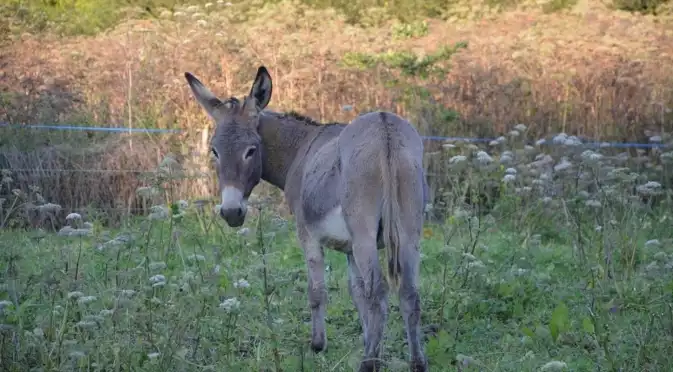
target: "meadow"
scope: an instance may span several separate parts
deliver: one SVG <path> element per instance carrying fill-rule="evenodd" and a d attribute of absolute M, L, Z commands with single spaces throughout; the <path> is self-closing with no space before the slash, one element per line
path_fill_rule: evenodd
<path fill-rule="evenodd" d="M 520 126 L 496 144 L 503 151 L 494 157 L 468 143 L 446 144 L 442 151 L 429 156 L 442 157 L 448 182 L 456 186 L 446 192 L 426 228 L 422 245 L 421 291 L 427 352 L 433 371 L 557 371 L 666 371 L 671 364 L 673 313 L 671 194 L 655 179 L 672 171 L 672 152 L 630 158 L 626 153 L 589 150 L 572 137 L 558 135 L 534 146 L 522 144 L 525 128 Z M 310 318 L 306 296 L 306 276 L 303 257 L 295 239 L 292 220 L 280 216 L 269 198 L 253 197 L 251 216 L 243 229 L 230 229 L 215 215 L 213 202 L 177 200 L 152 206 L 150 215 L 128 219 L 118 228 L 106 228 L 99 221 L 72 214 L 59 232 L 2 230 L 1 362 L 5 370 L 195 371 L 202 370 L 309 371 L 351 371 L 362 353 L 361 332 L 356 313 L 348 295 L 344 255 L 327 250 L 329 304 L 328 309 L 328 352 L 316 355 L 309 350 Z M 384 355 L 390 371 L 406 370 L 404 335 L 396 300 L 392 300 Z M 490 180 L 502 185 L 491 210 L 464 203 L 465 196 Z M 170 181 L 138 189 L 139 196 L 149 200 L 170 192 Z M 172 180 L 174 160 L 166 158 L 156 171 Z M 44 202 L 41 213 L 48 215 L 60 211 L 60 205 Z M 2 187 L 11 187 L 12 175 L 5 170 Z M 15 189 L 17 205 L 27 196 Z M 633 164 L 650 165 L 638 172 Z M 32 189 L 33 197 L 40 198 L 39 190 Z"/>
<path fill-rule="evenodd" d="M 668 1 L 568 1 L 511 1 L 423 2 L 317 1 L 183 2 L 158 0 L 101 3 L 94 0 L 45 2 L 12 0 L 0 8 L 0 371 L 353 371 L 360 359 L 363 344 L 357 314 L 348 294 L 345 256 L 326 250 L 328 270 L 327 353 L 310 352 L 310 316 L 304 259 L 281 194 L 264 184 L 257 187 L 245 227 L 232 230 L 214 213 L 217 191 L 208 146 L 210 122 L 192 99 L 181 74 L 191 70 L 222 96 L 246 93 L 258 64 L 266 64 L 275 80 L 271 109 L 293 110 L 322 121 L 348 121 L 360 113 L 383 108 L 409 118 L 423 135 L 490 138 L 484 142 L 434 140 L 426 143 L 426 169 L 433 196 L 423 236 L 421 274 L 422 322 L 430 371 L 668 371 L 673 363 L 673 136 L 673 74 L 673 22 Z M 389 371 L 407 371 L 405 339 L 396 297 L 392 295 L 383 355 Z M 178 134 L 143 134 L 32 130 L 31 124 L 178 129 Z M 647 146 L 615 147 L 616 142 L 641 142 Z"/>

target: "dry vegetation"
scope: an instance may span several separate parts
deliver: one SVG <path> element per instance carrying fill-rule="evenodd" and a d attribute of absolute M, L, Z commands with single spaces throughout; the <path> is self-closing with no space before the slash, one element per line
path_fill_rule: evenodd
<path fill-rule="evenodd" d="M 504 12 L 470 21 L 455 16 L 448 21 L 402 24 L 386 21 L 372 9 L 365 27 L 350 25 L 335 10 L 317 10 L 292 2 L 261 6 L 218 2 L 205 6 L 192 6 L 161 12 L 161 19 L 126 22 L 101 35 L 64 38 L 24 33 L 0 53 L 1 96 L 0 121 L 15 124 L 33 123 L 176 128 L 188 131 L 177 142 L 193 144 L 192 148 L 172 149 L 182 156 L 191 158 L 207 120 L 190 97 L 181 76 L 185 70 L 196 73 L 224 95 L 243 93 L 257 64 L 269 65 L 275 81 L 272 108 L 299 111 L 321 120 L 348 121 L 358 113 L 374 109 L 391 110 L 411 118 L 426 135 L 474 136 L 490 137 L 505 133 L 518 123 L 526 123 L 533 138 L 560 132 L 606 140 L 645 140 L 654 133 L 671 131 L 673 91 L 673 23 L 667 18 L 610 11 L 591 2 L 580 2 L 570 10 L 551 14 L 534 10 Z M 2 142 L 14 168 L 32 168 L 33 163 L 19 164 L 11 146 L 20 143 L 20 151 L 61 142 L 87 141 L 112 154 L 120 152 L 138 159 L 128 161 L 119 156 L 118 168 L 132 164 L 142 170 L 153 169 L 158 157 L 119 149 L 120 141 L 90 134 L 53 135 L 46 141 L 39 132 L 3 134 Z M 404 75 L 389 63 L 413 53 L 421 57 L 464 41 L 468 45 L 440 62 L 449 71 L 424 78 Z M 102 169 L 113 165 L 108 157 L 67 155 L 55 166 Z M 73 200 L 57 193 L 49 196 L 75 208 L 100 200 L 101 194 L 72 190 L 74 194 L 91 194 L 90 200 Z M 137 184 L 130 182 L 116 190 L 123 199 L 131 194 Z M 73 184 L 88 188 L 88 175 L 72 175 Z M 160 136 L 152 135 L 148 142 L 167 142 Z M 123 201 L 106 200 L 103 205 L 129 204 Z M 381 64 L 368 63 L 377 57 Z M 462 17 L 460 6 L 453 10 Z M 48 182 L 42 189 L 53 190 Z M 469 7 L 464 11 L 480 13 Z"/>

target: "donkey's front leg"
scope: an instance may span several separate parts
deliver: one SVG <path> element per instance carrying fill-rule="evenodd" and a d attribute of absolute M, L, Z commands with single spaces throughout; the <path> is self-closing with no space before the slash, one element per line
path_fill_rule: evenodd
<path fill-rule="evenodd" d="M 298 227 L 298 239 L 303 249 L 307 267 L 308 281 L 308 300 L 311 311 L 312 329 L 311 347 L 314 352 L 320 352 L 326 349 L 325 312 L 327 301 L 327 293 L 325 283 L 325 275 L 324 252 L 319 242 L 312 238 L 305 228 Z"/>

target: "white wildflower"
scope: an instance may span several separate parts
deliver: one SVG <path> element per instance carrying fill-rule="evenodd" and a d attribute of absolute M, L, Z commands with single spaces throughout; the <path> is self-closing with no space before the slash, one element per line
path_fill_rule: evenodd
<path fill-rule="evenodd" d="M 87 355 L 85 353 L 81 351 L 75 350 L 76 351 L 72 351 L 68 354 L 70 358 L 74 359 L 78 359 L 83 358 Z"/>
<path fill-rule="evenodd" d="M 76 228 L 78 229 L 73 229 L 70 231 L 69 232 L 68 236 L 87 236 L 92 235 L 92 230 L 87 228 Z"/>
<path fill-rule="evenodd" d="M 491 163 L 493 159 L 492 158 L 489 154 L 483 151 L 479 151 L 476 155 L 477 161 L 482 164 L 486 164 Z"/>
<path fill-rule="evenodd" d="M 577 146 L 582 144 L 582 142 L 578 137 L 574 136 L 569 136 L 566 140 L 564 144 L 567 146 Z"/>
<path fill-rule="evenodd" d="M 518 124 L 514 126 L 514 129 L 520 132 L 525 132 L 527 128 L 526 125 L 522 124 Z"/>
<path fill-rule="evenodd" d="M 558 134 L 552 138 L 552 143 L 557 144 L 565 144 L 565 143 L 568 138 L 567 134 L 563 133 L 560 133 Z"/>
<path fill-rule="evenodd" d="M 57 212 L 61 210 L 62 208 L 60 205 L 51 203 L 47 203 L 37 207 L 37 209 L 41 212 Z"/>
<path fill-rule="evenodd" d="M 178 207 L 181 209 L 187 209 L 189 205 L 189 203 L 185 200 L 179 200 L 177 203 Z"/>
<path fill-rule="evenodd" d="M 516 169 L 509 167 L 511 168 L 507 168 L 505 171 L 506 174 L 516 175 L 518 173 Z"/>
<path fill-rule="evenodd" d="M 187 7 L 186 11 L 192 13 L 197 11 L 201 8 L 200 7 L 196 5 L 192 5 L 188 7 Z"/>
<path fill-rule="evenodd" d="M 228 312 L 232 312 L 236 310 L 240 307 L 240 302 L 236 297 L 227 299 L 218 305 L 222 309 L 223 309 Z"/>
<path fill-rule="evenodd" d="M 659 261 L 666 261 L 668 258 L 667 254 L 664 252 L 660 252 L 662 251 L 658 252 L 652 257 L 656 260 Z"/>
<path fill-rule="evenodd" d="M 220 213 L 221 209 L 221 204 L 216 204 L 213 208 L 214 215 L 215 213 L 216 215 Z"/>
<path fill-rule="evenodd" d="M 156 352 L 151 352 L 153 353 L 149 353 L 148 352 L 147 357 L 151 360 L 158 358 L 160 355 L 160 353 Z"/>
<path fill-rule="evenodd" d="M 451 157 L 449 160 L 449 164 L 455 164 L 465 162 L 467 159 L 467 157 L 462 155 L 458 155 Z"/>
<path fill-rule="evenodd" d="M 234 283 L 234 287 L 237 288 L 249 288 L 250 286 L 249 282 L 247 280 L 243 279 L 239 279 Z"/>
<path fill-rule="evenodd" d="M 514 159 L 513 158 L 513 154 L 510 153 L 512 152 L 503 152 L 503 154 L 501 155 L 499 160 L 501 164 L 506 165 L 508 165 L 512 163 Z"/>
<path fill-rule="evenodd" d="M 474 358 L 471 357 L 466 355 L 460 354 L 456 355 L 456 360 L 462 368 L 467 367 L 475 362 Z"/>
<path fill-rule="evenodd" d="M 242 228 L 237 231 L 237 235 L 242 236 L 248 236 L 250 232 L 250 229 L 246 227 L 245 227 L 243 228 Z"/>
<path fill-rule="evenodd" d="M 83 296 L 78 298 L 77 302 L 84 305 L 89 304 L 97 300 L 96 296 Z"/>
<path fill-rule="evenodd" d="M 661 184 L 655 181 L 648 181 L 646 184 L 637 186 L 636 189 L 637 192 L 643 195 L 655 195 L 660 193 L 662 188 Z"/>
<path fill-rule="evenodd" d="M 537 146 L 541 146 L 545 144 L 546 144 L 546 139 L 543 138 L 538 140 L 535 142 L 536 147 Z"/>
<path fill-rule="evenodd" d="M 203 20 L 204 19 L 200 19 L 198 20 L 197 20 L 196 24 L 199 26 L 203 27 L 207 25 L 207 21 Z"/>
<path fill-rule="evenodd" d="M 500 144 L 497 140 L 493 140 L 489 142 L 489 146 L 498 146 Z"/>
<path fill-rule="evenodd" d="M 160 274 L 158 274 L 151 276 L 149 280 L 152 284 L 153 283 L 165 282 L 166 280 L 165 276 Z"/>
<path fill-rule="evenodd" d="M 659 269 L 659 266 L 657 262 L 655 261 L 651 262 L 645 267 L 646 272 L 647 271 L 655 271 Z"/>
<path fill-rule="evenodd" d="M 101 317 L 105 317 L 110 316 L 114 314 L 114 310 L 108 309 L 104 309 L 100 311 L 99 314 Z"/>
<path fill-rule="evenodd" d="M 515 130 L 513 130 L 509 132 L 508 135 L 512 137 L 518 137 L 520 135 L 519 131 Z"/>
<path fill-rule="evenodd" d="M 567 364 L 565 362 L 559 361 L 550 361 L 541 367 L 541 371 L 560 371 L 566 368 L 567 368 Z"/>
<path fill-rule="evenodd" d="M 506 174 L 503 178 L 503 182 L 505 183 L 509 183 L 514 181 L 516 180 L 516 176 L 512 174 Z"/>
<path fill-rule="evenodd" d="M 205 8 L 209 8 L 213 6 L 213 3 L 209 2 L 205 4 L 204 5 Z"/>
<path fill-rule="evenodd" d="M 76 326 L 80 328 L 88 329 L 97 327 L 97 323 L 94 321 L 87 320 L 83 320 L 76 323 Z"/>
<path fill-rule="evenodd" d="M 500 143 L 501 143 L 501 144 L 506 142 L 506 138 L 503 136 L 499 136 L 501 137 L 496 138 L 496 141 Z"/>
<path fill-rule="evenodd" d="M 78 291 L 72 291 L 67 294 L 67 298 L 70 299 L 77 299 L 85 295 L 82 292 Z"/>
<path fill-rule="evenodd" d="M 81 220 L 82 218 L 82 216 L 78 213 L 71 213 L 66 216 L 66 221 L 75 220 Z"/>
<path fill-rule="evenodd" d="M 478 259 L 473 255 L 469 253 L 463 253 L 463 257 L 469 261 L 474 261 Z"/>
<path fill-rule="evenodd" d="M 516 268 L 512 268 L 512 271 L 513 275 L 518 276 L 522 276 L 527 274 L 528 272 L 528 270 L 526 269 L 515 267 Z"/>
<path fill-rule="evenodd" d="M 541 167 L 551 164 L 555 161 L 554 160 L 550 155 L 546 154 L 539 154 L 535 157 L 535 161 L 530 164 L 530 167 L 538 168 Z"/>
<path fill-rule="evenodd" d="M 353 110 L 353 105 L 349 105 L 347 104 L 342 106 L 342 110 L 345 112 L 349 112 Z"/>
<path fill-rule="evenodd" d="M 649 138 L 650 143 L 651 142 L 658 143 L 662 142 L 662 137 L 658 135 L 656 135 Z"/>
<path fill-rule="evenodd" d="M 651 239 L 653 240 L 649 240 L 645 243 L 645 247 L 648 248 L 659 247 L 661 244 L 659 240 L 657 239 Z"/>
<path fill-rule="evenodd" d="M 4 310 L 4 308 L 12 306 L 14 304 L 11 301 L 7 300 L 3 300 L 1 301 L 0 302 L 0 311 Z"/>
<path fill-rule="evenodd" d="M 482 261 L 478 260 L 467 263 L 469 264 L 466 266 L 471 269 L 481 269 L 485 268 L 485 266 Z"/>
<path fill-rule="evenodd" d="M 584 150 L 586 151 L 582 152 L 581 157 L 585 162 L 596 162 L 602 159 L 602 155 L 591 150 Z"/>
<path fill-rule="evenodd" d="M 669 163 L 673 163 L 673 152 L 667 152 L 663 153 L 659 156 L 662 163 L 668 164 Z"/>
<path fill-rule="evenodd" d="M 571 163 L 564 157 L 558 164 L 554 166 L 554 170 L 557 172 L 562 172 L 560 171 L 566 170 L 572 167 L 572 163 Z"/>
<path fill-rule="evenodd" d="M 41 338 L 42 337 L 44 336 L 44 330 L 43 332 L 42 328 L 37 327 L 35 328 L 34 328 L 32 332 L 33 334 L 34 335 Z"/>
<path fill-rule="evenodd" d="M 151 212 L 148 217 L 151 220 L 160 220 L 168 218 L 170 212 L 169 210 L 166 206 L 162 205 L 155 205 L 150 208 L 150 212 Z"/>
<path fill-rule="evenodd" d="M 187 260 L 192 261 L 201 261 L 201 262 L 205 261 L 205 257 L 202 255 L 197 254 L 193 254 L 189 256 L 188 255 Z"/>
<path fill-rule="evenodd" d="M 601 205 L 600 201 L 591 199 L 592 200 L 589 200 L 585 201 L 585 205 L 588 207 L 596 208 L 600 208 L 601 206 Z"/>
<path fill-rule="evenodd" d="M 123 289 L 119 291 L 121 296 L 129 298 L 136 294 L 136 291 L 132 289 Z"/>

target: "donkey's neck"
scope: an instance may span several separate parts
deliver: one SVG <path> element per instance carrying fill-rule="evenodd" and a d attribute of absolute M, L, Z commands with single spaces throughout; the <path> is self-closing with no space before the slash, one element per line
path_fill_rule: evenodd
<path fill-rule="evenodd" d="M 284 191 L 287 175 L 290 167 L 297 157 L 301 148 L 308 142 L 313 140 L 320 130 L 321 126 L 315 123 L 311 123 L 296 117 L 291 114 L 286 114 L 271 112 L 266 112 L 260 119 L 258 131 L 261 137 L 264 150 L 263 161 L 262 179 L 279 188 Z"/>

